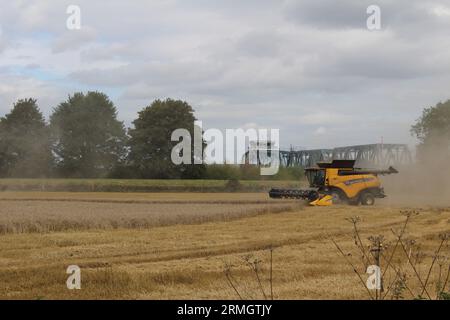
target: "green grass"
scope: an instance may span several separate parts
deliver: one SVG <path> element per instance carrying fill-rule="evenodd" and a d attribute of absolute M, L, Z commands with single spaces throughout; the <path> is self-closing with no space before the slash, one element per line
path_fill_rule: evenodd
<path fill-rule="evenodd" d="M 275 181 L 247 180 L 239 181 L 240 188 L 230 188 L 227 184 L 228 180 L 160 180 L 154 179 L 150 180 L 142 179 L 0 179 L 0 191 L 55 191 L 78 192 L 178 192 L 219 192 L 234 191 L 245 192 L 266 191 L 273 187 L 300 187 L 301 181 Z"/>

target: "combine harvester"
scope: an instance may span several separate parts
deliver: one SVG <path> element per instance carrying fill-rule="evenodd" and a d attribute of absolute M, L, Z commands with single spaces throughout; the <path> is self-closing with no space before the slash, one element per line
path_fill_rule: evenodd
<path fill-rule="evenodd" d="M 384 190 L 381 186 L 381 182 L 378 175 L 385 175 L 398 173 L 398 171 L 392 167 L 387 170 L 367 170 L 359 168 L 354 168 L 355 160 L 333 160 L 331 163 L 327 162 L 319 162 L 316 167 L 305 169 L 305 173 L 310 185 L 310 189 L 271 189 L 268 195 L 272 198 L 277 198 L 304 199 L 310 201 L 310 205 L 319 206 L 329 206 L 333 204 L 337 204 L 346 203 L 356 205 L 374 205 L 376 198 L 385 198 Z"/>

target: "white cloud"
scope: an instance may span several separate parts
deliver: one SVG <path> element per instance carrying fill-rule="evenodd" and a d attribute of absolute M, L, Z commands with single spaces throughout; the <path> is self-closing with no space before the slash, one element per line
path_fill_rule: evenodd
<path fill-rule="evenodd" d="M 52 48 L 52 53 L 60 53 L 69 50 L 76 50 L 91 42 L 95 40 L 96 36 L 95 30 L 89 27 L 83 27 L 82 29 L 66 30 L 66 32 L 62 34 L 57 38 L 53 41 Z"/>
<path fill-rule="evenodd" d="M 450 8 L 446 6 L 435 6 L 437 7 L 433 7 L 431 11 L 432 13 L 440 17 L 446 17 L 450 16 Z"/>
<path fill-rule="evenodd" d="M 366 8 L 372 1 L 358 0 L 329 1 L 291 0 L 209 1 L 205 0 L 99 1 L 78 0 L 82 16 L 82 29 L 70 31 L 66 29 L 66 7 L 74 1 L 67 0 L 1 1 L 0 21 L 3 32 L 0 36 L 0 112 L 5 113 L 13 101 L 24 96 L 37 96 L 47 115 L 58 101 L 75 91 L 102 90 L 111 96 L 117 105 L 120 117 L 130 124 L 139 109 L 149 104 L 153 99 L 169 97 L 185 99 L 192 104 L 205 127 L 232 128 L 250 124 L 265 128 L 279 128 L 283 145 L 300 145 L 316 147 L 374 142 L 383 134 L 386 141 L 409 141 L 409 126 L 420 114 L 422 108 L 449 98 L 450 64 L 449 6 L 444 0 L 380 0 L 383 29 L 378 32 L 370 32 L 365 28 Z"/>
<path fill-rule="evenodd" d="M 13 105 L 17 100 L 32 97 L 36 99 L 39 106 L 44 115 L 48 116 L 51 108 L 56 107 L 58 103 L 68 95 L 63 91 L 45 82 L 29 77 L 8 75 L 6 74 L 0 74 L 0 115 L 2 116 L 10 111 Z"/>
<path fill-rule="evenodd" d="M 341 124 L 350 123 L 355 120 L 355 117 L 343 114 L 334 113 L 326 112 L 316 112 L 318 113 L 313 113 L 298 117 L 296 120 L 299 124 L 314 125 L 332 124 L 336 125 L 337 124 Z"/>
<path fill-rule="evenodd" d="M 322 127 L 318 127 L 314 132 L 315 135 L 325 135 L 327 133 L 327 129 L 326 128 L 321 126 Z"/>

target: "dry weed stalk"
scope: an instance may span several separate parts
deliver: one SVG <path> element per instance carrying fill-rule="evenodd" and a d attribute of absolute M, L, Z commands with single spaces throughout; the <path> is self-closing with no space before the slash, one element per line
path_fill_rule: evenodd
<path fill-rule="evenodd" d="M 234 279 L 231 271 L 232 269 L 232 265 L 228 263 L 225 262 L 224 269 L 224 273 L 228 283 L 232 288 L 239 298 L 240 300 L 244 300 L 243 299 L 239 291 L 236 286 L 237 281 Z"/>
<path fill-rule="evenodd" d="M 266 300 L 274 300 L 273 289 L 273 254 L 274 248 L 271 244 L 267 250 L 269 253 L 269 274 L 268 283 L 269 287 L 270 295 L 267 294 L 264 288 L 262 277 L 262 260 L 250 254 L 242 257 L 242 261 L 245 266 L 249 268 L 249 269 L 255 277 L 255 279 L 258 289 L 258 294 Z M 255 293 L 248 289 L 246 290 L 238 287 L 239 282 L 237 278 L 233 275 L 232 268 L 235 266 L 225 261 L 223 271 L 229 285 L 240 299 L 243 300 L 246 295 L 249 299 L 253 299 L 252 294 Z"/>
<path fill-rule="evenodd" d="M 413 239 L 405 239 L 406 230 L 411 218 L 419 214 L 419 211 L 400 211 L 406 218 L 400 230 L 397 231 L 390 229 L 395 238 L 393 245 L 389 244 L 383 235 L 372 236 L 368 237 L 369 244 L 364 246 L 358 224 L 362 220 L 358 217 L 352 217 L 347 219 L 353 226 L 353 234 L 354 244 L 361 258 L 359 267 L 351 259 L 352 253 L 345 253 L 343 249 L 332 239 L 332 241 L 340 253 L 356 274 L 367 293 L 370 299 L 383 300 L 389 297 L 392 299 L 405 299 L 404 293 L 408 292 L 409 298 L 416 299 L 433 299 L 429 289 L 432 279 L 434 279 L 436 294 L 434 299 L 446 299 L 450 297 L 446 290 L 450 276 L 450 267 L 447 256 L 441 254 L 444 247 L 448 246 L 449 234 L 443 234 L 439 235 L 440 241 L 438 246 L 435 251 L 431 256 L 431 262 L 427 268 L 425 277 L 422 276 L 419 267 L 424 260 L 426 256 L 422 251 L 420 246 Z M 378 266 L 382 271 L 379 285 L 373 292 L 368 288 L 363 276 L 370 265 Z M 419 283 L 419 289 L 414 292 L 409 284 L 410 279 L 416 279 Z M 435 278 L 432 271 L 436 272 L 437 268 L 437 274 Z M 399 261 L 394 263 L 394 257 Z"/>

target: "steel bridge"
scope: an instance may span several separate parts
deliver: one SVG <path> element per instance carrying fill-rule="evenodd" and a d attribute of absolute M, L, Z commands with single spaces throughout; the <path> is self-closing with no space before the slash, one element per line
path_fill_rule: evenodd
<path fill-rule="evenodd" d="M 412 162 L 412 156 L 407 144 L 368 144 L 366 145 L 361 145 L 341 147 L 330 149 L 303 150 L 297 151 L 291 150 L 287 151 L 283 150 L 279 150 L 279 157 L 280 165 L 286 167 L 303 167 L 303 168 L 315 166 L 317 162 L 328 161 L 335 159 L 356 160 L 356 166 L 363 168 L 382 168 L 390 166 L 409 164 Z M 256 149 L 258 150 L 247 151 L 244 156 L 244 160 L 246 164 L 262 165 L 266 165 L 270 163 L 270 156 L 275 151 L 268 149 Z"/>

